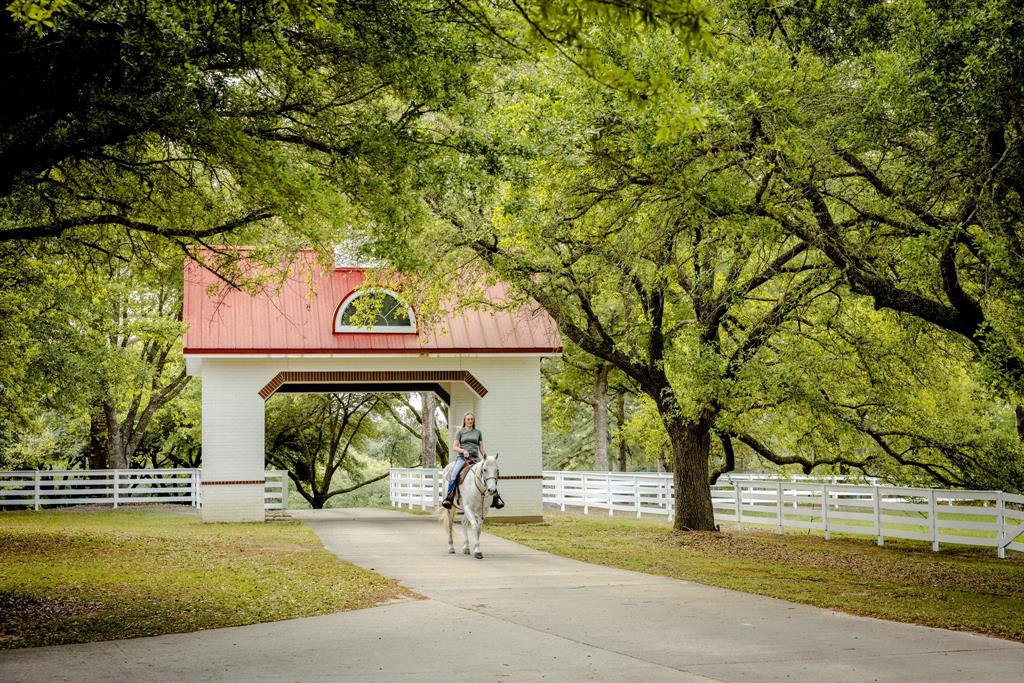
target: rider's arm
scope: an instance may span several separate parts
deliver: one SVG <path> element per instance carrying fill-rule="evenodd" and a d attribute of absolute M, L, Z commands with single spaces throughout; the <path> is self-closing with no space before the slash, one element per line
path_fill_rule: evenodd
<path fill-rule="evenodd" d="M 465 455 L 468 452 L 461 448 L 461 444 L 459 438 L 459 433 L 457 433 L 453 443 L 453 450 L 457 453 Z"/>

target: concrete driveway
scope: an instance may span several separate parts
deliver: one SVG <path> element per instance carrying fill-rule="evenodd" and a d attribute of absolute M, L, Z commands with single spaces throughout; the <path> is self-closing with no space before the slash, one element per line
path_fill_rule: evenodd
<path fill-rule="evenodd" d="M 880 681 L 1019 681 L 1024 671 L 1024 645 L 976 635 L 880 621 L 695 584 L 582 563 L 553 556 L 487 535 L 481 543 L 484 561 L 447 553 L 437 519 L 382 510 L 363 509 L 292 513 L 312 526 L 327 547 L 343 558 L 399 580 L 428 599 L 404 601 L 370 609 L 299 620 L 124 641 L 0 652 L 0 681 L 69 680 L 258 680 L 447 681 L 451 680 L 552 681 Z"/>

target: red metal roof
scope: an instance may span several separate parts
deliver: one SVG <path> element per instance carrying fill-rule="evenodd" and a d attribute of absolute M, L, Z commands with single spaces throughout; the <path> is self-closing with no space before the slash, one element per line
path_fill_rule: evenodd
<path fill-rule="evenodd" d="M 306 269 L 292 267 L 284 284 L 278 288 L 272 284 L 256 295 L 225 286 L 213 273 L 192 260 L 186 260 L 184 279 L 184 318 L 189 326 L 184 338 L 185 354 L 270 353 L 555 353 L 562 351 L 556 323 L 537 305 L 513 311 L 466 309 L 453 313 L 442 313 L 439 320 L 428 325 L 418 321 L 418 333 L 334 333 L 334 319 L 339 304 L 365 281 L 365 269 L 339 268 L 325 271 L 316 265 L 312 254 L 304 254 L 300 262 Z M 487 289 L 487 298 L 496 303 L 508 300 L 506 285 L 500 283 Z"/>

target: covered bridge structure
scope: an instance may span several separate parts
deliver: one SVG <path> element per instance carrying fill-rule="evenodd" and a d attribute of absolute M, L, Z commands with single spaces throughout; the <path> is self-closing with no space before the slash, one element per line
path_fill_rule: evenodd
<path fill-rule="evenodd" d="M 487 289 L 486 297 L 493 306 L 463 308 L 455 305 L 428 326 L 417 319 L 417 306 L 390 290 L 366 286 L 367 270 L 360 268 L 322 269 L 313 253 L 304 253 L 290 268 L 282 285 L 270 285 L 255 293 L 225 286 L 216 275 L 193 260 L 186 262 L 184 278 L 184 351 L 188 373 L 202 380 L 202 512 L 204 521 L 251 521 L 264 519 L 264 403 L 277 392 L 359 392 L 432 391 L 447 404 L 449 425 L 458 425 L 467 409 L 475 412 L 489 452 L 500 453 L 501 487 L 507 506 L 493 515 L 525 521 L 539 519 L 542 509 L 541 411 L 540 359 L 562 353 L 555 322 L 537 305 L 508 309 L 508 288 L 500 283 Z M 377 292 L 376 320 L 369 324 L 360 318 L 356 301 L 370 291 Z"/>

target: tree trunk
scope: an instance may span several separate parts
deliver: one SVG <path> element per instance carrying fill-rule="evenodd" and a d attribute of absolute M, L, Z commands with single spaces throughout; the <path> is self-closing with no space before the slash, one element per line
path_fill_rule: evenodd
<path fill-rule="evenodd" d="M 618 439 L 618 468 L 620 472 L 627 472 L 627 467 L 628 453 L 623 432 L 623 426 L 625 419 L 625 393 L 620 393 L 617 400 L 616 411 L 617 429 L 619 430 Z"/>
<path fill-rule="evenodd" d="M 129 469 L 124 440 L 121 435 L 114 407 L 109 403 L 104 403 L 103 410 L 106 425 L 107 441 L 107 468 L 112 469 Z"/>
<path fill-rule="evenodd" d="M 422 453 L 423 467 L 433 469 L 436 465 L 436 433 L 434 429 L 434 416 L 435 408 L 433 392 L 420 392 L 422 407 Z"/>
<path fill-rule="evenodd" d="M 597 373 L 595 381 L 594 404 L 595 469 L 596 471 L 610 471 L 608 446 L 608 378 L 612 365 L 602 364 Z"/>
<path fill-rule="evenodd" d="M 90 424 L 88 450 L 88 469 L 103 469 L 107 467 L 108 457 L 108 443 L 103 406 L 98 404 L 91 407 L 90 414 Z"/>
<path fill-rule="evenodd" d="M 126 456 L 122 440 L 116 434 L 110 441 L 110 446 L 108 454 L 108 469 L 128 469 L 129 465 Z"/>
<path fill-rule="evenodd" d="M 673 457 L 673 479 L 675 492 L 674 509 L 675 513 L 674 526 L 675 530 L 711 531 L 716 529 L 709 486 L 709 462 L 712 419 L 707 415 L 703 415 L 696 421 L 690 421 L 668 415 L 664 419 L 671 442 Z"/>
<path fill-rule="evenodd" d="M 1018 404 L 1015 407 L 1016 427 L 1019 440 L 1024 441 L 1024 406 Z"/>

